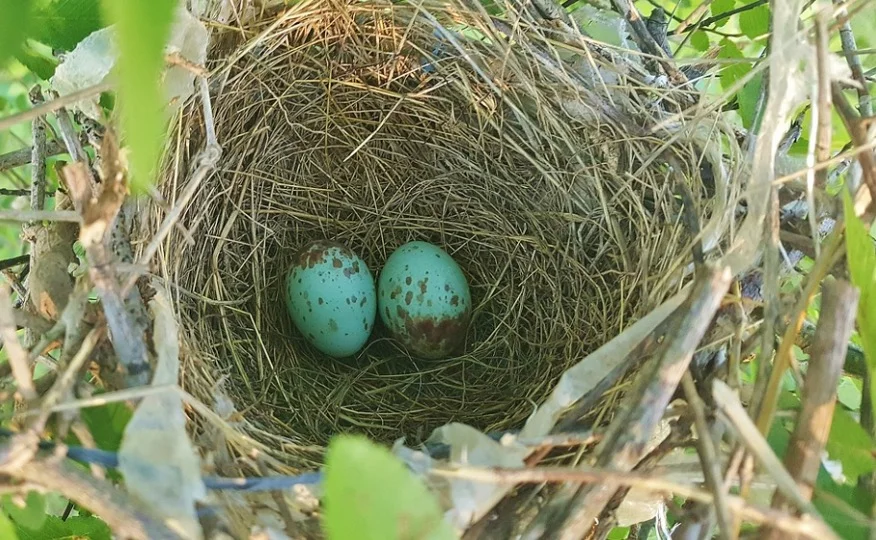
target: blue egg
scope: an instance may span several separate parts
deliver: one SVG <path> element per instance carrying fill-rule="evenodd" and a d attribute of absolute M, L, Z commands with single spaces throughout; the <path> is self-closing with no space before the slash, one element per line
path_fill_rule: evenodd
<path fill-rule="evenodd" d="M 287 308 L 296 327 L 313 346 L 327 355 L 338 358 L 352 356 L 362 349 L 372 332 L 376 316 L 377 301 L 374 278 L 364 261 L 348 248 L 338 243 L 322 240 L 311 243 L 299 252 L 292 268 L 286 278 L 285 296 Z"/>
<path fill-rule="evenodd" d="M 394 338 L 403 344 L 411 354 L 428 359 L 435 359 L 445 357 L 457 351 L 464 342 L 471 315 L 471 295 L 467 279 L 458 265 L 449 254 L 437 246 L 426 242 L 414 241 L 403 245 L 391 254 L 381 272 L 378 281 L 378 308 L 381 319 Z"/>

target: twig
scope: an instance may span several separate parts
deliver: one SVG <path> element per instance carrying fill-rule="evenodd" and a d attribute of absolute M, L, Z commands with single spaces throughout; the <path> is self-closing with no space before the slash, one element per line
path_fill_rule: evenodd
<path fill-rule="evenodd" d="M 3 343 L 9 365 L 18 387 L 18 391 L 26 402 L 34 401 L 38 397 L 34 386 L 27 352 L 19 341 L 16 331 L 15 317 L 11 305 L 10 295 L 5 286 L 0 286 L 0 339 Z"/>
<path fill-rule="evenodd" d="M 861 147 L 873 142 L 869 140 L 867 132 L 862 123 L 861 118 L 851 106 L 843 93 L 839 83 L 832 82 L 832 97 L 837 110 L 855 146 Z M 876 206 L 876 160 L 872 151 L 858 153 L 857 157 L 862 171 L 862 178 L 870 193 L 871 198 L 870 207 Z"/>
<path fill-rule="evenodd" d="M 707 267 L 694 282 L 689 296 L 676 312 L 677 320 L 676 335 L 668 339 L 660 355 L 654 359 L 654 363 L 639 374 L 636 387 L 629 395 L 632 404 L 614 419 L 598 451 L 597 466 L 614 470 L 631 470 L 640 459 L 643 449 L 664 412 L 666 407 L 689 364 L 697 344 L 701 341 L 730 284 L 731 274 L 727 267 Z M 577 539 L 585 536 L 618 488 L 618 484 L 602 483 L 597 485 L 571 486 L 564 494 L 568 502 L 557 503 L 553 512 L 546 512 L 545 521 L 537 523 L 536 527 L 546 526 L 541 538 Z M 635 424 L 637 429 L 630 429 L 630 424 Z"/>
<path fill-rule="evenodd" d="M 829 435 L 836 398 L 837 385 L 841 374 L 847 345 L 853 329 L 858 302 L 858 291 L 847 282 L 843 281 L 826 280 L 822 287 L 821 309 L 803 392 L 802 407 L 784 461 L 788 471 L 795 480 L 803 497 L 811 498 L 822 459 L 822 454 Z M 775 493 L 772 505 L 779 510 L 786 509 L 785 498 L 779 493 Z M 774 529 L 768 538 L 778 540 L 780 533 Z"/>
<path fill-rule="evenodd" d="M 30 196 L 31 193 L 31 189 L 16 189 L 0 188 L 0 196 L 10 196 L 15 197 Z M 45 191 L 45 196 L 50 197 L 54 196 L 54 191 Z"/>
<path fill-rule="evenodd" d="M 78 162 L 87 163 L 89 158 L 85 153 L 71 119 L 69 114 L 64 107 L 59 107 L 56 116 L 63 140 L 67 150 L 73 160 Z"/>
<path fill-rule="evenodd" d="M 738 438 L 774 479 L 778 490 L 792 503 L 800 510 L 813 516 L 820 518 L 819 514 L 810 501 L 803 496 L 795 482 L 750 418 L 735 392 L 730 389 L 723 381 L 716 378 L 713 382 L 713 397 L 718 408 L 730 426 L 734 428 Z"/>
<path fill-rule="evenodd" d="M 780 385 L 784 372 L 790 364 L 795 337 L 799 332 L 806 314 L 806 307 L 821 281 L 842 253 L 842 223 L 837 223 L 836 227 L 829 237 L 820 258 L 816 262 L 808 277 L 807 282 L 794 307 L 793 316 L 785 331 L 779 349 L 776 354 L 769 380 L 756 417 L 756 424 L 761 434 L 767 434 L 777 407 Z"/>
<path fill-rule="evenodd" d="M 0 260 L 0 270 L 3 270 L 24 264 L 28 263 L 30 259 L 30 255 L 23 255 L 14 257 L 2 260 Z"/>
<path fill-rule="evenodd" d="M 5 118 L 0 119 L 0 131 L 7 129 L 12 126 L 47 114 L 77 102 L 81 100 L 111 89 L 112 85 L 108 82 L 104 82 L 55 99 L 39 106 Z"/>
<path fill-rule="evenodd" d="M 32 155 L 32 148 L 24 148 L 0 155 L 0 172 L 12 169 L 31 163 Z M 66 153 L 66 149 L 62 141 L 52 140 L 46 143 L 44 156 L 51 157 Z M 1 191 L 0 194 L 8 194 Z"/>
<path fill-rule="evenodd" d="M 119 537 L 134 540 L 174 540 L 183 538 L 156 517 L 152 516 L 138 505 L 127 494 L 107 482 L 96 479 L 66 461 L 55 458 L 36 461 L 30 461 L 16 468 L 9 468 L 3 471 L 12 477 L 39 485 L 51 491 L 55 491 L 87 508 L 101 517 Z"/>
<path fill-rule="evenodd" d="M 429 474 L 437 477 L 466 479 L 482 482 L 516 484 L 525 483 L 566 482 L 585 483 L 609 483 L 629 486 L 658 493 L 669 493 L 691 500 L 711 505 L 715 502 L 712 494 L 704 490 L 646 474 L 598 469 L 585 470 L 557 467 L 515 468 L 479 468 L 464 466 L 451 467 L 430 469 Z M 834 532 L 821 521 L 806 517 L 794 518 L 785 513 L 748 504 L 745 500 L 738 496 L 728 495 L 727 502 L 729 508 L 744 519 L 760 523 L 769 523 L 791 533 L 802 535 L 815 540 L 839 539 Z"/>
<path fill-rule="evenodd" d="M 751 10 L 760 6 L 768 3 L 769 0 L 757 0 L 755 1 L 721 13 L 706 19 L 691 27 L 680 27 L 675 33 L 679 33 L 683 31 L 688 32 L 695 31 L 700 28 L 709 26 L 717 22 L 719 22 L 740 13 Z"/>
<path fill-rule="evenodd" d="M 30 210 L 0 210 L 0 221 L 15 222 L 48 221 L 55 221 L 77 223 L 81 223 L 81 217 L 76 211 L 52 211 L 44 210 L 40 211 Z"/>
<path fill-rule="evenodd" d="M 834 4 L 837 8 L 837 18 L 841 25 L 840 30 L 840 35 L 843 52 L 853 77 L 859 85 L 856 89 L 858 96 L 859 104 L 858 109 L 861 116 L 866 117 L 872 116 L 873 112 L 871 97 L 868 91 L 868 85 L 863 70 L 860 57 L 857 53 L 857 46 L 854 34 L 851 27 L 849 19 L 849 15 L 846 3 L 840 0 L 834 0 Z"/>
<path fill-rule="evenodd" d="M 810 151 L 807 156 L 807 167 L 810 171 L 807 175 L 807 201 L 809 208 L 808 213 L 812 239 L 816 258 L 820 255 L 821 238 L 818 232 L 817 215 L 814 193 L 815 188 L 825 189 L 827 182 L 828 170 L 824 168 L 815 169 L 815 165 L 829 160 L 832 135 L 831 111 L 832 103 L 828 57 L 829 36 L 827 30 L 827 22 L 826 13 L 822 10 L 815 14 L 816 67 L 817 75 L 816 105 L 812 110 L 812 122 L 814 134 L 810 141 Z"/>
<path fill-rule="evenodd" d="M 671 81 L 674 85 L 679 86 L 689 83 L 687 77 L 678 69 L 673 60 L 670 59 L 651 34 L 637 9 L 629 0 L 612 0 L 612 3 L 617 11 L 626 19 L 632 28 L 638 44 L 645 53 L 655 57 L 661 66 L 665 70 Z"/>
<path fill-rule="evenodd" d="M 688 369 L 681 380 L 686 399 L 693 413 L 697 434 L 697 444 L 707 486 L 712 493 L 715 501 L 714 507 L 718 523 L 718 532 L 719 538 L 727 540 L 731 538 L 731 529 L 732 523 L 726 499 L 727 495 L 723 483 L 719 459 L 706 417 L 705 405 L 697 392 L 696 385 Z"/>
<path fill-rule="evenodd" d="M 46 124 L 43 116 L 37 116 L 32 123 L 32 134 L 31 179 L 30 205 L 32 210 L 41 210 L 45 209 L 46 185 L 46 164 L 45 160 L 46 146 Z M 44 100 L 39 86 L 34 86 L 29 94 L 32 105 L 36 107 L 42 104 Z"/>

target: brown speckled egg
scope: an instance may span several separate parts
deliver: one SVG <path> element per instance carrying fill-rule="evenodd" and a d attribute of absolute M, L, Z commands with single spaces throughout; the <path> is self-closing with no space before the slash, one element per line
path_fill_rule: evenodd
<path fill-rule="evenodd" d="M 464 342 L 471 315 L 471 298 L 468 283 L 461 269 L 449 254 L 431 243 L 416 241 L 405 244 L 392 253 L 381 272 L 378 281 L 378 310 L 382 321 L 390 332 L 412 355 L 427 359 L 438 359 L 456 352 Z"/>
<path fill-rule="evenodd" d="M 294 324 L 309 342 L 325 354 L 335 357 L 345 357 L 353 355 L 363 347 L 371 334 L 376 316 L 376 294 L 374 278 L 364 261 L 347 247 L 335 242 L 320 240 L 305 246 L 297 255 L 293 266 L 286 277 L 286 304 Z"/>

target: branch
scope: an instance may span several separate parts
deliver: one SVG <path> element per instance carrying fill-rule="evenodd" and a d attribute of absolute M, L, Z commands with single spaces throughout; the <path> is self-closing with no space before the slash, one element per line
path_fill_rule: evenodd
<path fill-rule="evenodd" d="M 99 480 L 89 475 L 79 468 L 56 458 L 51 458 L 37 461 L 29 461 L 18 467 L 3 467 L 5 474 L 17 479 L 39 485 L 48 490 L 57 492 L 89 509 L 103 519 L 119 537 L 134 540 L 148 540 L 159 539 L 166 540 L 183 539 L 180 535 L 173 531 L 159 519 L 142 510 L 130 496 L 107 482 Z"/>
<path fill-rule="evenodd" d="M 32 148 L 24 148 L 0 155 L 0 172 L 6 171 L 12 169 L 31 163 L 32 157 Z M 63 141 L 53 140 L 46 143 L 44 156 L 51 157 L 67 153 Z M 0 194 L 8 194 L 1 191 Z"/>
<path fill-rule="evenodd" d="M 7 129 L 15 124 L 26 122 L 82 100 L 111 89 L 112 85 L 108 82 L 104 82 L 58 98 L 54 100 L 14 115 L 0 119 L 0 131 Z"/>
<path fill-rule="evenodd" d="M 9 365 L 18 387 L 18 391 L 23 399 L 27 402 L 35 401 L 38 397 L 34 387 L 30 364 L 27 352 L 19 341 L 16 331 L 15 317 L 12 308 L 9 293 L 4 285 L 0 289 L 0 339 L 3 343 Z"/>
<path fill-rule="evenodd" d="M 0 270 L 3 270 L 24 264 L 28 263 L 30 259 L 30 255 L 23 255 L 14 257 L 2 260 L 0 260 Z"/>
<path fill-rule="evenodd" d="M 862 123 L 862 119 L 851 106 L 843 93 L 842 89 L 838 83 L 833 82 L 831 87 L 833 100 L 837 110 L 855 146 L 861 148 L 870 143 L 867 132 Z M 870 207 L 876 206 L 876 162 L 872 151 L 858 152 L 857 158 L 862 170 L 862 178 L 870 193 L 871 198 Z"/>
<path fill-rule="evenodd" d="M 788 471 L 795 480 L 802 495 L 807 499 L 811 498 L 821 464 L 822 454 L 829 435 L 836 398 L 837 385 L 842 371 L 847 345 L 853 330 L 859 295 L 857 289 L 845 281 L 826 280 L 822 287 L 821 310 L 803 392 L 802 407 L 784 461 Z M 787 509 L 786 499 L 778 491 L 773 498 L 772 506 L 779 510 Z M 780 531 L 772 530 L 769 538 L 778 540 Z"/>
<path fill-rule="evenodd" d="M 685 302 L 678 307 L 674 315 L 677 319 L 675 335 L 668 338 L 660 355 L 639 374 L 634 390 L 629 395 L 632 404 L 613 420 L 605 439 L 599 448 L 596 466 L 612 470 L 628 471 L 636 465 L 647 442 L 660 420 L 683 375 L 687 370 L 695 349 L 705 334 L 731 282 L 731 275 L 728 268 L 705 267 L 703 273 L 698 275 Z M 553 511 L 546 512 L 545 521 L 536 525 L 546 527 L 542 538 L 576 539 L 585 537 L 619 486 L 608 482 L 595 485 L 571 486 L 563 492 L 564 502 L 555 503 Z"/>
<path fill-rule="evenodd" d="M 50 221 L 78 223 L 82 220 L 78 213 L 74 211 L 22 210 L 0 210 L 0 222 L 19 222 L 42 221 Z"/>
<path fill-rule="evenodd" d="M 868 84 L 862 66 L 860 57 L 857 53 L 857 47 L 855 37 L 850 25 L 849 14 L 845 2 L 838 0 L 834 0 L 834 5 L 837 6 L 837 18 L 841 25 L 840 31 L 841 43 L 845 58 L 854 78 L 860 86 L 856 88 L 858 96 L 859 104 L 858 110 L 861 116 L 868 117 L 873 115 L 872 103 L 871 98 L 868 92 Z"/>

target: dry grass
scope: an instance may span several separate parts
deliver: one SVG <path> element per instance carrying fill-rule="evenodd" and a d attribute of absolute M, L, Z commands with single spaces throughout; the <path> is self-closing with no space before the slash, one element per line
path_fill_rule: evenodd
<path fill-rule="evenodd" d="M 300 2 L 284 14 L 220 36 L 212 50 L 216 131 L 224 152 L 217 172 L 206 179 L 183 215 L 161 250 L 160 274 L 176 286 L 187 364 L 182 384 L 205 402 L 212 403 L 216 380 L 227 375 L 225 386 L 253 428 L 249 431 L 278 457 L 289 458 L 296 444 L 320 447 L 336 431 L 360 431 L 387 442 L 404 435 L 414 442 L 448 421 L 464 422 L 488 431 L 518 427 L 550 390 L 561 373 L 679 287 L 691 239 L 680 223 L 671 185 L 680 175 L 700 198 L 699 157 L 729 143 L 717 136 L 694 145 L 683 136 L 646 136 L 644 106 L 633 100 L 606 115 L 607 86 L 587 80 L 556 60 L 555 37 L 517 25 L 513 46 L 500 36 L 485 14 L 450 3 L 425 2 L 420 9 L 381 2 Z M 281 282 L 300 245 L 321 237 L 344 242 L 360 254 L 376 274 L 393 248 L 417 238 L 444 246 L 470 278 L 475 308 L 464 355 L 439 362 L 413 361 L 378 329 L 366 349 L 351 361 L 330 360 L 307 345 L 291 324 L 282 301 Z M 168 159 L 162 193 L 172 202 L 204 141 L 203 121 L 195 105 L 185 107 Z M 481 38 L 456 36 L 465 56 L 449 43 L 429 74 L 421 66 L 432 55 L 437 21 L 468 24 Z M 155 207 L 145 238 L 156 229 L 165 212 Z M 666 155 L 691 168 L 667 173 Z M 565 44 L 563 55 L 587 58 L 578 46 Z M 623 79 L 623 92 L 630 96 L 635 80 Z M 606 122 L 617 112 L 625 122 Z"/>

